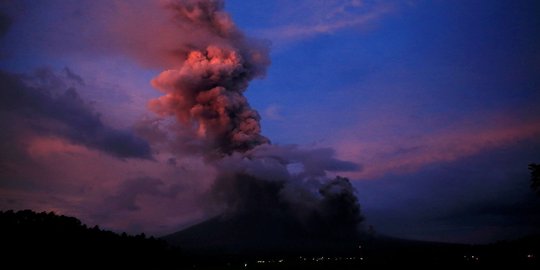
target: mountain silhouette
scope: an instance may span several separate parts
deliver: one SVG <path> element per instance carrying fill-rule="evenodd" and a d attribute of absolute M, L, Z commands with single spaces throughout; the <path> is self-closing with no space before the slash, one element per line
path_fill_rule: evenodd
<path fill-rule="evenodd" d="M 254 213 L 231 216 L 218 216 L 161 238 L 172 245 L 182 247 L 183 252 L 201 258 L 212 256 L 227 261 L 233 258 L 251 258 L 256 261 L 260 258 L 286 258 L 289 262 L 288 266 L 306 267 L 310 268 L 339 266 L 344 269 L 352 268 L 362 265 L 495 265 L 501 264 L 522 265 L 538 265 L 536 256 L 540 251 L 540 236 L 532 236 L 512 241 L 505 241 L 487 245 L 476 245 L 445 243 L 402 239 L 359 231 L 357 235 L 342 235 L 329 232 L 315 234 L 289 221 L 270 216 Z M 325 262 L 320 260 L 335 260 L 346 258 L 353 260 L 346 264 L 339 262 Z M 305 263 L 305 259 L 314 260 L 313 264 Z M 280 265 L 274 265 L 278 270 Z"/>
<path fill-rule="evenodd" d="M 361 233 L 345 235 L 334 232 L 324 232 L 307 230 L 301 225 L 279 217 L 251 213 L 232 216 L 219 216 L 172 234 L 162 237 L 166 241 L 172 245 L 181 247 L 185 250 L 200 252 L 247 254 L 251 255 L 263 254 L 355 254 L 362 238 L 366 238 Z"/>

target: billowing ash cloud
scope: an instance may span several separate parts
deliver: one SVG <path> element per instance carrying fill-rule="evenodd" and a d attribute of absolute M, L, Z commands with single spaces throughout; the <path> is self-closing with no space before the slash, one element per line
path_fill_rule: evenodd
<path fill-rule="evenodd" d="M 259 114 L 251 107 L 243 94 L 251 80 L 263 75 L 268 64 L 268 50 L 259 42 L 249 39 L 240 32 L 223 9 L 222 1 L 204 0 L 176 1 L 168 6 L 173 10 L 180 28 L 190 28 L 194 33 L 188 43 L 180 47 L 176 56 L 179 64 L 179 68 L 164 71 L 152 81 L 152 85 L 166 95 L 150 102 L 150 108 L 162 116 L 172 116 L 199 141 L 203 152 L 209 162 L 217 169 L 218 175 L 209 196 L 213 204 L 224 217 L 237 218 L 243 216 L 262 215 L 273 217 L 277 221 L 285 221 L 300 231 L 334 232 L 344 235 L 350 235 L 356 231 L 362 218 L 355 192 L 348 179 L 340 177 L 331 180 L 325 175 L 330 172 L 359 170 L 358 165 L 333 158 L 334 152 L 330 149 L 303 150 L 292 146 L 273 146 L 261 133 Z M 180 137 L 185 141 L 185 132 Z M 184 53 L 184 48 L 192 48 Z"/>
<path fill-rule="evenodd" d="M 0 126 L 4 127 L 3 133 L 8 135 L 12 144 L 18 145 L 18 139 L 23 143 L 26 137 L 35 135 L 67 138 L 71 143 L 83 145 L 90 148 L 97 149 L 119 158 L 132 158 L 151 159 L 151 151 L 148 143 L 127 130 L 119 130 L 106 125 L 102 122 L 98 113 L 94 112 L 90 106 L 80 98 L 74 86 L 84 83 L 82 78 L 65 68 L 67 80 L 49 69 L 41 69 L 30 75 L 11 74 L 0 70 Z"/>
<path fill-rule="evenodd" d="M 297 230 L 310 232 L 325 235 L 331 234 L 348 235 L 352 236 L 363 219 L 358 201 L 353 187 L 347 178 L 337 176 L 333 180 L 327 177 L 325 172 L 340 171 L 350 171 L 359 169 L 357 165 L 333 158 L 333 151 L 326 149 L 305 150 L 290 146 L 284 146 L 263 145 L 245 153 L 229 156 L 217 162 L 219 174 L 212 190 L 211 198 L 220 210 L 225 213 L 225 218 L 249 215 L 268 216 L 291 223 Z"/>
<path fill-rule="evenodd" d="M 150 108 L 161 115 L 173 115 L 186 127 L 192 129 L 195 136 L 205 141 L 205 145 L 214 154 L 230 154 L 235 151 L 246 151 L 258 145 L 270 142 L 261 133 L 259 114 L 251 108 L 243 94 L 250 80 L 263 75 L 269 62 L 266 48 L 257 43 L 246 38 L 234 25 L 230 18 L 223 10 L 223 3 L 219 1 L 181 1 L 169 6 L 175 11 L 176 19 L 181 27 L 190 28 L 197 33 L 186 47 L 192 46 L 192 50 L 184 53 L 181 49 L 176 57 L 181 64 L 179 68 L 164 71 L 152 81 L 152 85 L 166 94 L 150 102 Z"/>

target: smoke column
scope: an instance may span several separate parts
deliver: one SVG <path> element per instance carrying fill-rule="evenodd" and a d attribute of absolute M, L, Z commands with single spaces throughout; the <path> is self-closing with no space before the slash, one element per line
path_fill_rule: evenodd
<path fill-rule="evenodd" d="M 236 28 L 230 17 L 223 11 L 223 2 L 216 0 L 187 0 L 170 3 L 167 7 L 173 11 L 175 22 L 184 34 L 186 29 L 192 29 L 184 38 L 187 42 L 174 53 L 178 60 L 178 67 L 161 72 L 152 82 L 153 86 L 165 94 L 149 102 L 151 110 L 164 117 L 174 116 L 178 123 L 201 143 L 207 161 L 217 169 L 218 174 L 209 196 L 226 216 L 247 216 L 261 213 L 279 223 L 294 224 L 286 227 L 305 228 L 312 232 L 332 231 L 350 235 L 357 230 L 362 218 L 354 189 L 347 178 L 328 179 L 326 172 L 359 170 L 358 165 L 333 158 L 334 152 L 330 149 L 303 150 L 293 146 L 272 146 L 268 139 L 261 135 L 259 114 L 251 107 L 243 94 L 252 79 L 263 76 L 269 63 L 268 50 L 261 42 L 248 38 Z M 290 171 L 291 165 L 299 169 Z"/>
<path fill-rule="evenodd" d="M 261 135 L 260 120 L 259 114 L 251 108 L 243 94 L 252 79 L 263 75 L 269 62 L 267 49 L 261 46 L 256 46 L 255 41 L 248 40 L 234 25 L 230 18 L 223 10 L 223 2 L 208 0 L 208 1 L 195 0 L 177 2 L 168 6 L 176 12 L 175 20 L 184 27 L 190 27 L 197 32 L 187 47 L 192 47 L 190 51 L 178 53 L 178 58 L 182 63 L 179 68 L 164 71 L 151 82 L 153 86 L 166 94 L 150 102 L 151 109 L 162 115 L 174 115 L 185 127 L 193 129 L 197 137 L 204 141 L 214 154 L 230 154 L 236 151 L 243 152 L 261 144 L 268 143 L 268 139 Z"/>

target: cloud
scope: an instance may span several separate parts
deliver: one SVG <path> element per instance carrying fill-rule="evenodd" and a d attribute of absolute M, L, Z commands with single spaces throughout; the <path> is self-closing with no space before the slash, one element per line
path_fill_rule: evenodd
<path fill-rule="evenodd" d="M 270 104 L 263 112 L 263 115 L 265 119 L 273 120 L 277 121 L 278 120 L 283 120 L 283 116 L 281 114 L 280 109 L 281 109 L 279 105 L 274 104 Z"/>
<path fill-rule="evenodd" d="M 282 9 L 276 20 L 277 24 L 281 21 L 292 21 L 296 23 L 282 25 L 278 25 L 272 28 L 259 30 L 257 31 L 261 36 L 279 44 L 285 44 L 311 38 L 320 35 L 328 35 L 347 28 L 362 28 L 372 25 L 383 17 L 397 9 L 399 3 L 392 1 L 368 1 L 346 0 L 344 1 L 305 1 L 295 2 L 293 6 L 290 2 L 281 3 Z"/>
<path fill-rule="evenodd" d="M 35 137 L 26 140 L 25 144 L 0 160 L 0 209 L 33 209 L 37 211 L 54 211 L 61 214 L 77 216 L 90 225 L 97 225 L 111 230 L 161 235 L 173 232 L 184 226 L 205 218 L 209 215 L 204 206 L 204 201 L 200 198 L 208 190 L 214 176 L 213 169 L 205 165 L 197 158 L 177 157 L 177 166 L 172 166 L 166 161 L 172 156 L 167 153 L 155 155 L 154 160 L 140 159 L 128 159 L 122 160 L 97 150 L 74 144 L 61 138 Z"/>
<path fill-rule="evenodd" d="M 365 169 L 361 172 L 352 174 L 349 176 L 361 179 L 367 179 L 376 178 L 389 173 L 410 173 L 429 165 L 444 162 L 451 162 L 494 149 L 508 147 L 527 140 L 533 140 L 540 137 L 539 119 L 534 116 L 526 116 L 492 115 L 479 122 L 469 122 L 465 121 L 452 124 L 434 131 L 423 131 L 412 134 L 401 134 L 397 136 L 382 136 L 378 139 L 375 122 L 384 123 L 384 126 L 393 125 L 384 121 L 373 121 L 374 126 L 367 125 L 363 128 L 372 132 L 373 137 L 344 138 L 335 145 L 340 157 L 363 164 Z M 395 123 L 396 128 L 404 123 Z"/>
<path fill-rule="evenodd" d="M 12 132 L 13 138 L 18 138 L 23 134 L 31 133 L 46 136 L 58 136 L 68 139 L 74 143 L 84 145 L 88 147 L 95 148 L 119 158 L 136 158 L 151 159 L 150 145 L 146 142 L 128 130 L 120 130 L 107 126 L 102 122 L 98 113 L 94 112 L 90 106 L 81 99 L 75 88 L 58 75 L 49 69 L 40 69 L 33 75 L 20 75 L 0 71 L 0 120 L 6 132 Z M 82 79 L 69 71 L 66 77 L 73 81 L 73 77 L 76 77 L 75 82 L 80 85 Z M 6 125 L 13 125 L 15 129 Z"/>

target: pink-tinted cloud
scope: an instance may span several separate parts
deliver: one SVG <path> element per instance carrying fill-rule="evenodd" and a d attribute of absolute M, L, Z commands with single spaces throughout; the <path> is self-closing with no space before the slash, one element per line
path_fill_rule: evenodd
<path fill-rule="evenodd" d="M 68 83 L 74 79 L 67 79 L 49 69 L 39 69 L 31 75 L 25 74 L 13 74 L 0 71 L 0 81 L 2 85 L 0 107 L 0 122 L 6 126 L 4 132 L 13 136 L 27 132 L 34 132 L 46 134 L 52 134 L 66 138 L 76 143 L 98 149 L 120 158 L 151 158 L 150 147 L 147 142 L 138 137 L 128 130 L 122 130 L 106 125 L 101 119 L 100 115 L 94 111 L 90 104 L 81 99 L 75 85 Z"/>
<path fill-rule="evenodd" d="M 264 70 L 258 61 L 260 53 L 255 47 L 248 50 L 242 50 L 243 40 L 237 41 L 233 39 L 231 43 L 240 47 L 233 49 L 228 49 L 224 47 L 209 46 L 200 50 L 192 50 L 185 60 L 183 66 L 177 70 L 166 70 L 152 81 L 152 85 L 167 94 L 150 102 L 149 107 L 162 116 L 175 115 L 178 121 L 186 129 L 196 128 L 196 136 L 203 140 L 212 153 L 222 153 L 229 154 L 233 151 L 244 151 L 269 141 L 261 133 L 259 122 L 260 118 L 257 112 L 251 108 L 247 100 L 242 94 L 246 89 L 249 82 L 254 77 L 260 75 L 258 70 Z"/>
<path fill-rule="evenodd" d="M 12 168 L 15 173 L 2 174 L 3 180 L 0 189 L 2 208 L 19 209 L 31 208 L 37 211 L 54 211 L 61 214 L 77 216 L 89 224 L 95 224 L 118 231 L 145 232 L 158 235 L 175 231 L 181 226 L 191 223 L 213 214 L 208 212 L 201 200 L 202 195 L 209 189 L 213 175 L 212 168 L 206 167 L 198 158 L 181 158 L 174 164 L 168 163 L 169 155 L 158 156 L 156 161 L 140 160 L 121 160 L 83 146 L 73 144 L 60 138 L 48 137 L 33 137 L 28 140 L 24 152 L 27 156 L 27 161 L 17 160 Z"/>
<path fill-rule="evenodd" d="M 200 158 L 194 155 L 189 157 L 177 156 L 169 151 L 153 152 L 158 149 L 151 146 L 148 141 L 140 137 L 131 129 L 118 129 L 101 121 L 100 113 L 95 111 L 90 104 L 79 97 L 76 88 L 85 80 L 72 73 L 65 76 L 49 69 L 43 69 L 30 74 L 14 74 L 0 71 L 1 90 L 0 123 L 2 130 L 0 134 L 0 209 L 32 209 L 38 211 L 53 211 L 63 214 L 77 216 L 90 225 L 96 224 L 111 229 L 136 233 L 143 231 L 153 234 L 171 233 L 181 226 L 212 215 L 200 198 L 209 188 L 213 174 L 213 168 L 203 164 Z"/>
<path fill-rule="evenodd" d="M 204 151 L 212 155 L 229 154 L 235 151 L 245 151 L 261 144 L 268 143 L 268 139 L 261 134 L 259 113 L 252 108 L 243 94 L 252 79 L 264 76 L 269 63 L 268 49 L 257 41 L 247 37 L 235 26 L 230 17 L 225 11 L 223 1 L 212 0 L 212 1 L 193 0 L 171 2 L 167 6 L 174 14 L 174 21 L 179 29 L 178 35 L 189 28 L 184 43 L 178 45 L 178 50 L 190 49 L 177 57 L 178 68 L 165 70 L 152 80 L 152 86 L 166 94 L 149 102 L 149 108 L 156 112 L 161 116 L 175 116 L 182 128 L 193 131 L 194 135 L 206 145 Z M 194 36 L 191 32 L 198 33 Z"/>
<path fill-rule="evenodd" d="M 474 121 L 455 123 L 439 129 L 427 132 L 421 127 L 417 127 L 419 132 L 400 133 L 394 136 L 374 135 L 378 132 L 372 130 L 374 136 L 366 137 L 359 136 L 355 138 L 350 136 L 336 144 L 337 152 L 341 158 L 354 161 L 364 165 L 364 171 L 347 175 L 360 179 L 373 179 L 391 173 L 410 173 L 430 164 L 453 161 L 493 149 L 507 146 L 530 139 L 536 139 L 540 137 L 540 119 L 532 117 L 516 118 L 500 115 L 486 118 L 481 122 Z M 367 130 L 390 125 L 387 120 L 379 119 L 379 125 L 374 122 L 363 127 Z M 395 122 L 395 126 L 403 128 L 407 124 Z"/>
<path fill-rule="evenodd" d="M 155 1 L 139 0 L 130 1 L 112 0 L 97 0 L 95 1 L 66 1 L 30 2 L 21 3 L 10 15 L 14 20 L 12 32 L 21 34 L 11 37 L 14 42 L 22 44 L 30 50 L 34 47 L 45 49 L 49 54 L 66 56 L 71 54 L 106 55 L 117 57 L 121 55 L 132 59 L 145 68 L 172 68 L 181 65 L 183 56 L 190 50 L 190 46 L 198 46 L 202 43 L 206 44 L 211 41 L 219 44 L 220 38 L 204 30 L 208 25 L 189 24 L 185 21 L 195 18 L 197 14 L 186 9 L 185 16 L 177 16 L 182 6 L 192 5 L 198 1 L 184 1 L 162 0 Z M 230 20 L 226 22 L 226 16 L 220 16 L 223 27 L 230 27 L 234 25 Z M 223 5 L 221 1 L 212 1 L 218 5 Z M 33 20 L 26 20 L 29 16 Z"/>

